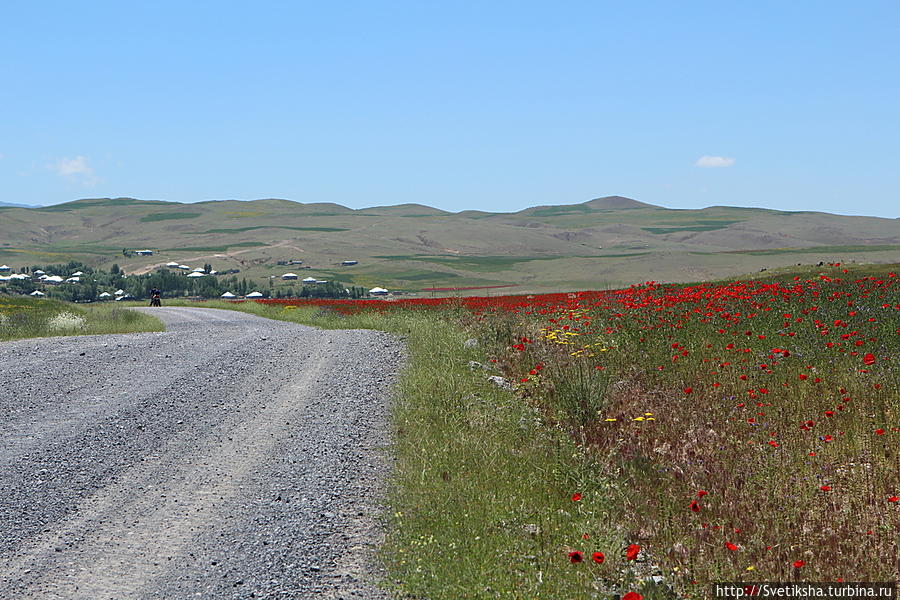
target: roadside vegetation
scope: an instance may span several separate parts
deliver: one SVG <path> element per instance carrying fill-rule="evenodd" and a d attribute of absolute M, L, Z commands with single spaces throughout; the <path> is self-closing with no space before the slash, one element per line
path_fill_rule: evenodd
<path fill-rule="evenodd" d="M 401 596 L 437 598 L 639 598 L 705 598 L 713 581 L 885 581 L 898 579 L 896 531 L 900 530 L 900 474 L 897 449 L 900 421 L 900 383 L 893 363 L 900 349 L 900 299 L 895 266 L 849 268 L 833 264 L 759 279 L 675 286 L 651 282 L 616 291 L 517 297 L 409 300 L 393 302 L 285 301 L 204 304 L 325 327 L 363 327 L 390 331 L 406 337 L 411 358 L 400 379 L 395 414 L 395 469 L 384 558 L 391 584 Z"/>
<path fill-rule="evenodd" d="M 77 305 L 54 300 L 0 295 L 0 341 L 36 337 L 78 335 L 88 335 L 161 331 L 165 329 L 163 325 L 157 318 L 114 305 Z"/>

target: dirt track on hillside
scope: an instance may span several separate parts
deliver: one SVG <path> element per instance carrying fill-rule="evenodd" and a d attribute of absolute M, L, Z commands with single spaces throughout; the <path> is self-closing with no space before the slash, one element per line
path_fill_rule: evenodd
<path fill-rule="evenodd" d="M 168 325 L 164 333 L 38 339 L 0 343 L 0 363 L 6 382 L 0 402 L 0 598 L 122 599 L 127 598 L 383 598 L 372 583 L 378 576 L 373 554 L 379 538 L 377 497 L 383 492 L 388 388 L 401 356 L 399 342 L 383 333 L 367 331 L 321 331 L 235 312 L 190 308 L 166 308 L 154 310 Z"/>

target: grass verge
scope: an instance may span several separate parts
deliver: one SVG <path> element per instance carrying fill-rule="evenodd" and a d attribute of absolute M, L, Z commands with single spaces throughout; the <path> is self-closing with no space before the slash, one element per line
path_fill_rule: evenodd
<path fill-rule="evenodd" d="M 34 299 L 26 297 L 18 297 L 0 296 L 0 341 L 37 337 L 79 335 L 88 335 L 164 331 L 164 326 L 158 319 L 117 305 L 105 304 L 79 305 L 47 299 Z"/>

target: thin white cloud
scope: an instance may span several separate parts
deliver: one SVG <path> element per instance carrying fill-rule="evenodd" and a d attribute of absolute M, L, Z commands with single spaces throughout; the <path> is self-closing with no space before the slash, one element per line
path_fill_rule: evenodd
<path fill-rule="evenodd" d="M 73 158 L 62 158 L 52 165 L 50 168 L 60 176 L 75 180 L 85 185 L 93 185 L 100 181 L 95 174 L 86 157 L 80 155 Z"/>
<path fill-rule="evenodd" d="M 734 157 L 713 156 L 703 155 L 694 164 L 695 166 L 707 168 L 719 168 L 730 167 L 734 165 L 736 161 Z"/>

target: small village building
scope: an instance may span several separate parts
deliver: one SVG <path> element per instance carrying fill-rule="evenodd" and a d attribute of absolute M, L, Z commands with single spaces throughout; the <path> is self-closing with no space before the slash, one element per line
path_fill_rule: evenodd
<path fill-rule="evenodd" d="M 125 295 L 125 291 L 121 289 L 119 289 L 114 292 L 115 297 L 116 296 L 121 296 Z"/>
<path fill-rule="evenodd" d="M 113 296 L 108 292 L 101 292 L 103 293 L 99 294 L 98 298 L 102 300 L 107 300 Z"/>
<path fill-rule="evenodd" d="M 45 274 L 45 271 L 39 269 L 34 271 L 33 270 L 33 275 L 38 276 L 40 276 Z"/>
<path fill-rule="evenodd" d="M 155 253 L 154 252 L 153 250 L 145 249 L 143 250 L 137 250 L 136 249 L 135 254 L 141 256 L 151 256 Z"/>
<path fill-rule="evenodd" d="M 69 276 L 72 277 L 79 277 L 85 274 L 81 271 L 76 271 Z"/>
<path fill-rule="evenodd" d="M 178 267 L 177 268 L 181 270 L 190 270 L 190 266 L 186 265 L 181 264 L 183 265 L 178 265 Z"/>
<path fill-rule="evenodd" d="M 11 271 L 11 268 L 8 266 L 4 264 L 5 265 L 0 265 L 0 272 L 7 272 Z"/>
<path fill-rule="evenodd" d="M 315 284 L 317 283 L 317 279 L 313 277 L 307 277 L 302 280 L 302 283 L 307 284 Z"/>
<path fill-rule="evenodd" d="M 200 272 L 195 271 L 187 275 L 188 278 L 197 278 L 204 277 L 206 276 L 204 272 L 200 271 Z"/>
<path fill-rule="evenodd" d="M 246 298 L 262 298 L 263 294 L 257 290 L 246 295 Z"/>
<path fill-rule="evenodd" d="M 205 269 L 202 267 L 198 267 L 193 269 L 192 268 L 192 272 L 201 272 L 205 273 Z"/>
<path fill-rule="evenodd" d="M 232 299 L 237 297 L 236 295 L 228 291 L 224 292 L 220 297 L 226 299 Z"/>
<path fill-rule="evenodd" d="M 41 297 L 45 296 L 45 294 L 39 290 L 35 290 L 28 295 L 36 297 Z"/>
<path fill-rule="evenodd" d="M 286 273 L 282 275 L 282 280 L 296 280 L 298 279 L 298 275 L 294 273 Z"/>
<path fill-rule="evenodd" d="M 355 260 L 345 260 L 341 262 L 342 266 L 348 266 L 357 265 L 359 261 Z"/>
<path fill-rule="evenodd" d="M 386 296 L 389 294 L 389 290 L 379 287 L 375 287 L 370 289 L 368 293 L 372 296 Z"/>
<path fill-rule="evenodd" d="M 68 278 L 64 281 L 67 283 L 76 283 L 80 282 L 80 277 L 76 276 L 73 276 Z"/>
<path fill-rule="evenodd" d="M 62 277 L 53 275 L 55 276 L 42 276 L 44 283 L 53 284 L 59 284 L 64 281 Z"/>
<path fill-rule="evenodd" d="M 171 262 L 166 263 L 166 265 L 165 266 L 169 268 L 179 268 L 180 266 L 178 262 L 171 261 Z"/>

